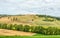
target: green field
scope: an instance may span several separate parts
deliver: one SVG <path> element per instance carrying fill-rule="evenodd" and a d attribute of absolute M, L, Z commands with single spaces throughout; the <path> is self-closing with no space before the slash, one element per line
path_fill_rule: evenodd
<path fill-rule="evenodd" d="M 60 38 L 60 35 L 47 35 L 43 36 L 45 35 L 42 35 L 38 36 L 0 36 L 0 38 Z"/>
<path fill-rule="evenodd" d="M 0 36 L 0 38 L 60 38 L 60 35 L 45 35 L 37 34 L 33 36 Z"/>

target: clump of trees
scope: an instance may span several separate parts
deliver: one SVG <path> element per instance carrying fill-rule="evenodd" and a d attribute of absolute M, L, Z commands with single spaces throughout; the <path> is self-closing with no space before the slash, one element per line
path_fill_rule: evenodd
<path fill-rule="evenodd" d="M 15 25 L 11 24 L 7 25 L 9 24 L 0 24 L 0 29 L 4 29 L 15 30 L 20 31 L 29 32 L 38 33 L 46 35 L 60 35 L 60 29 L 59 29 L 55 27 L 51 27 L 45 28 L 42 26 L 33 26 L 25 25 L 19 24 L 21 25 L 13 24 Z"/>

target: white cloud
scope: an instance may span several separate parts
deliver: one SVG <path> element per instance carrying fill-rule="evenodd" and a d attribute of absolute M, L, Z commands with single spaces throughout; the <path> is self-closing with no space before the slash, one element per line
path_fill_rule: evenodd
<path fill-rule="evenodd" d="M 60 6 L 60 0 L 0 0 L 0 13 L 13 14 L 11 13 L 16 14 L 31 14 L 29 13 L 33 14 L 36 13 L 34 14 L 39 13 L 37 14 L 41 13 L 39 14 L 45 14 L 47 11 L 48 16 L 50 13 L 50 15 L 54 15 L 57 14 L 55 13 L 60 14 L 60 8 L 59 10 Z M 44 9 L 45 7 L 45 11 Z M 59 16 L 58 14 L 57 16 Z"/>
<path fill-rule="evenodd" d="M 44 0 L 47 2 L 54 2 L 54 0 Z"/>

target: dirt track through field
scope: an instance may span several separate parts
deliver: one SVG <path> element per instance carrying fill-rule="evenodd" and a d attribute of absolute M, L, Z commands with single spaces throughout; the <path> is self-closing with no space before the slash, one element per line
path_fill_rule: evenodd
<path fill-rule="evenodd" d="M 4 29 L 0 29 L 0 35 L 11 36 L 17 35 L 18 36 L 30 36 L 35 35 L 35 33 L 25 32 L 20 31 L 8 30 Z"/>

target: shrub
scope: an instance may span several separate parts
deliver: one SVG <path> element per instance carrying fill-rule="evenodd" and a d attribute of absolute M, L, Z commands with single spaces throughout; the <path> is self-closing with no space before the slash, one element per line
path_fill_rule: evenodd
<path fill-rule="evenodd" d="M 41 26 L 31 26 L 31 32 L 37 33 L 44 34 L 46 30 L 44 30 L 46 29 Z"/>
<path fill-rule="evenodd" d="M 0 29 L 7 29 L 7 24 L 0 24 Z"/>
<path fill-rule="evenodd" d="M 29 32 L 30 28 L 30 26 L 29 25 L 25 25 L 23 31 L 28 32 Z"/>
<path fill-rule="evenodd" d="M 38 33 L 39 31 L 39 26 L 31 26 L 31 32 L 33 32 Z"/>
<path fill-rule="evenodd" d="M 35 31 L 35 27 L 33 26 L 31 26 L 30 32 L 34 32 Z"/>
<path fill-rule="evenodd" d="M 2 24 L 0 24 L 0 30 L 2 28 Z"/>
<path fill-rule="evenodd" d="M 5 29 L 7 29 L 7 24 L 2 24 L 2 28 Z"/>
<path fill-rule="evenodd" d="M 18 24 L 15 28 L 17 29 L 15 30 L 22 31 L 23 31 L 23 25 L 21 24 L 19 26 Z"/>
<path fill-rule="evenodd" d="M 14 24 L 15 25 L 11 24 L 7 25 L 8 24 L 0 24 L 0 29 L 4 29 L 15 30 L 21 31 L 30 32 L 38 33 L 46 35 L 60 35 L 60 29 L 59 29 L 55 27 L 51 27 L 45 28 L 41 26 L 34 26 L 24 25 L 24 27 L 21 23 L 20 25 Z"/>
<path fill-rule="evenodd" d="M 18 30 L 15 28 L 19 25 L 15 24 L 12 26 L 13 31 L 14 30 Z"/>
<path fill-rule="evenodd" d="M 7 29 L 12 30 L 13 30 L 13 25 L 11 24 L 7 26 Z"/>
<path fill-rule="evenodd" d="M 48 27 L 46 31 L 46 35 L 59 35 L 60 34 L 60 30 L 55 27 Z"/>

